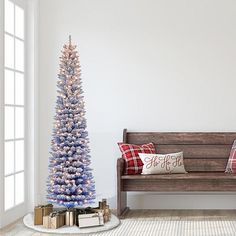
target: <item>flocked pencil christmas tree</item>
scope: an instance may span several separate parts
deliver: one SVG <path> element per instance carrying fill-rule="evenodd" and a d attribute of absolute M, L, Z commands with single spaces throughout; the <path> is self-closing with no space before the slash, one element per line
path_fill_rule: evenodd
<path fill-rule="evenodd" d="M 90 159 L 88 143 L 88 134 L 86 130 L 86 124 L 83 95 L 82 95 L 83 91 L 81 85 L 81 75 L 78 52 L 76 50 L 76 46 L 71 44 L 71 39 L 69 39 L 69 44 L 64 45 L 60 59 L 60 71 L 57 84 L 58 92 L 54 125 L 53 134 L 51 145 L 51 153 L 49 161 L 49 174 L 47 186 L 48 193 L 47 197 L 49 202 L 58 204 L 70 208 L 87 204 L 92 203 L 95 198 L 95 186 L 90 165 Z"/>

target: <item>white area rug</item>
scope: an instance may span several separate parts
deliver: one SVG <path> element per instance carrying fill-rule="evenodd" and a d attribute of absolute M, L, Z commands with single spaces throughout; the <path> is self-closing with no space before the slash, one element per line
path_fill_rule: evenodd
<path fill-rule="evenodd" d="M 118 228 L 113 230 L 109 232 L 105 232 L 102 234 L 97 234 L 95 235 L 109 236 L 114 235 L 143 236 L 236 236 L 236 221 L 224 220 L 197 221 L 171 220 L 164 221 L 150 220 L 145 219 L 141 220 L 137 220 L 131 219 L 133 220 L 123 220 L 121 224 Z"/>

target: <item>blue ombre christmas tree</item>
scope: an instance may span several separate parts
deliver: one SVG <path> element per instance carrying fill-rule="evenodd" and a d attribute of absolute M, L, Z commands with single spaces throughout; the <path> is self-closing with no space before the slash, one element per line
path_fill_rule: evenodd
<path fill-rule="evenodd" d="M 47 185 L 47 198 L 49 202 L 64 206 L 70 208 L 86 205 L 92 203 L 95 198 L 95 186 L 91 168 L 89 167 L 91 162 L 90 151 L 88 145 L 89 144 L 85 115 L 83 91 L 81 85 L 81 73 L 78 53 L 76 50 L 76 45 L 71 45 L 71 38 L 69 38 L 69 44 L 63 45 L 62 55 L 60 58 L 60 71 L 57 84 L 58 92 L 54 125 L 49 163 L 49 175 Z"/>

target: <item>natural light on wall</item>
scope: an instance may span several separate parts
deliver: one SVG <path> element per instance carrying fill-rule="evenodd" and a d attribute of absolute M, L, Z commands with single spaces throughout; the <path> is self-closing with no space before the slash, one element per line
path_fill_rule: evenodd
<path fill-rule="evenodd" d="M 4 178 L 5 193 L 4 204 L 5 211 L 19 204 L 24 202 L 24 168 L 24 152 L 25 138 L 24 131 L 25 123 L 24 112 L 25 114 L 24 97 L 25 72 L 24 65 L 25 58 L 24 47 L 25 43 L 24 38 L 25 33 L 24 30 L 24 10 L 20 7 L 9 0 L 5 0 L 5 13 L 4 58 L 4 117 L 5 115 L 4 124 L 5 129 L 4 132 Z"/>

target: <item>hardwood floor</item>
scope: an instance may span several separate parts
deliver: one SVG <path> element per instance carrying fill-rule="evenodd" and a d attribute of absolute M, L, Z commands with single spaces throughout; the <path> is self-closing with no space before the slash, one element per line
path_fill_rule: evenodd
<path fill-rule="evenodd" d="M 203 220 L 228 219 L 232 219 L 236 220 L 236 210 L 153 210 L 147 209 L 149 210 L 130 210 L 127 214 L 125 219 L 131 219 L 144 218 L 149 219 L 154 218 L 157 220 L 194 220 Z M 0 230 L 0 235 L 3 236 L 48 236 L 53 234 L 48 234 L 36 232 L 29 229 L 24 226 L 21 218 L 19 220 L 12 224 Z"/>

